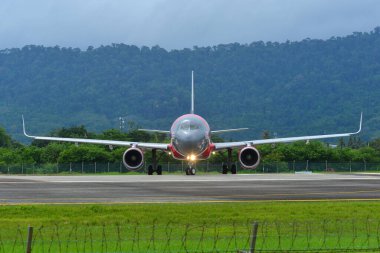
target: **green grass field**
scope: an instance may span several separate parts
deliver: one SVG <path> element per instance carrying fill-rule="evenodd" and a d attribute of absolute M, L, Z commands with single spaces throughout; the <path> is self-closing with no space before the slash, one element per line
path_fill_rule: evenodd
<path fill-rule="evenodd" d="M 102 205 L 98 204 L 80 205 L 0 205 L 0 252 L 24 252 L 27 226 L 34 226 L 34 252 L 177 252 L 176 250 L 184 252 L 214 252 L 218 250 L 236 252 L 237 249 L 248 249 L 252 221 L 259 221 L 259 227 L 257 247 L 261 249 L 283 250 L 298 249 L 356 249 L 355 252 L 365 248 L 369 249 L 378 248 L 380 228 L 380 201 L 318 201 L 314 202 L 270 202 L 167 204 L 126 204 Z"/>

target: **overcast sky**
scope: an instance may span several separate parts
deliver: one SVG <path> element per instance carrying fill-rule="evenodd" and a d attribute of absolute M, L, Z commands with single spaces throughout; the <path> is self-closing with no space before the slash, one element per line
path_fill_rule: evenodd
<path fill-rule="evenodd" d="M 272 41 L 301 40 L 305 38 L 314 38 L 327 39 L 333 36 L 344 36 L 356 31 L 369 32 L 375 27 L 380 25 L 380 0 L 374 0 L 139 0 L 133 1 L 121 0 L 0 0 L 0 49 L 16 47 L 33 44 L 52 46 L 78 47 L 85 49 L 91 45 L 96 47 L 113 43 L 120 43 L 151 46 L 158 45 L 167 49 L 181 49 L 186 47 L 205 46 L 236 42 L 243 43 L 250 43 L 254 41 Z"/>

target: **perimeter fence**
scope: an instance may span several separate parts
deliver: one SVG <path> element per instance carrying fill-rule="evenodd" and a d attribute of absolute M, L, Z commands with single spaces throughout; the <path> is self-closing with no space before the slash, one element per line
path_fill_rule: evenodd
<path fill-rule="evenodd" d="M 68 163 L 46 164 L 18 164 L 0 165 L 0 174 L 83 174 L 112 173 L 116 174 L 127 173 L 147 173 L 147 165 L 137 171 L 130 172 L 123 166 L 122 162 L 113 163 L 85 162 L 80 163 Z M 247 170 L 242 168 L 238 162 L 235 163 L 237 167 L 238 173 L 294 173 L 298 171 L 327 172 L 380 172 L 380 163 L 354 162 L 331 162 L 327 161 L 321 162 L 297 161 L 292 161 L 290 162 L 262 162 L 255 170 Z M 211 173 L 222 172 L 223 163 L 211 163 L 204 161 L 196 164 L 197 173 Z M 187 163 L 183 162 L 181 163 L 165 163 L 161 164 L 163 173 L 184 173 L 186 168 Z"/>
<path fill-rule="evenodd" d="M 331 220 L 303 222 L 277 222 L 269 221 L 223 224 L 193 224 L 181 225 L 172 223 L 162 224 L 155 222 L 149 226 L 137 223 L 105 225 L 100 226 L 94 225 L 69 225 L 41 226 L 29 230 L 25 227 L 19 227 L 15 229 L 0 228 L 0 253 L 19 252 L 75 253 L 92 252 L 105 252 L 109 253 L 126 252 L 242 252 L 380 252 L 380 220 Z"/>

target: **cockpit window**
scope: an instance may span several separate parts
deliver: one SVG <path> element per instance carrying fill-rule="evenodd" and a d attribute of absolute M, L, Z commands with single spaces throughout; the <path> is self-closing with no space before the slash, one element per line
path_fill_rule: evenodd
<path fill-rule="evenodd" d="M 180 129 L 182 130 L 189 131 L 190 129 L 190 121 L 188 120 L 183 120 L 185 121 L 181 122 Z"/>
<path fill-rule="evenodd" d="M 199 125 L 194 124 L 190 124 L 190 130 L 198 130 L 199 129 Z"/>
<path fill-rule="evenodd" d="M 200 128 L 199 124 L 194 123 L 189 120 L 185 120 L 183 121 L 182 121 L 179 128 L 182 130 L 187 131 L 196 130 L 200 129 Z"/>

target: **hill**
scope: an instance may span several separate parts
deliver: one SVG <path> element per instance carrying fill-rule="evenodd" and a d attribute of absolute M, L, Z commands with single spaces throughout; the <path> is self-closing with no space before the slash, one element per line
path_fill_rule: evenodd
<path fill-rule="evenodd" d="M 82 124 L 92 131 L 119 127 L 119 117 L 123 116 L 145 128 L 168 129 L 177 116 L 190 111 L 190 71 L 195 70 L 196 96 L 195 111 L 207 119 L 213 129 L 243 127 L 250 127 L 250 132 L 241 133 L 233 138 L 259 138 L 264 129 L 280 137 L 302 134 L 320 134 L 341 131 L 353 131 L 357 128 L 360 112 L 364 111 L 364 138 L 380 137 L 380 109 L 380 26 L 367 34 L 357 32 L 345 37 L 334 37 L 327 40 L 306 39 L 302 41 L 281 43 L 269 42 L 256 42 L 241 45 L 237 43 L 188 49 L 167 51 L 157 46 L 151 48 L 120 44 L 115 44 L 82 50 L 74 48 L 48 47 L 32 45 L 0 51 L 0 123 L 17 139 L 21 139 L 21 113 L 26 116 L 29 131 L 35 134 L 44 134 L 55 128 Z"/>

